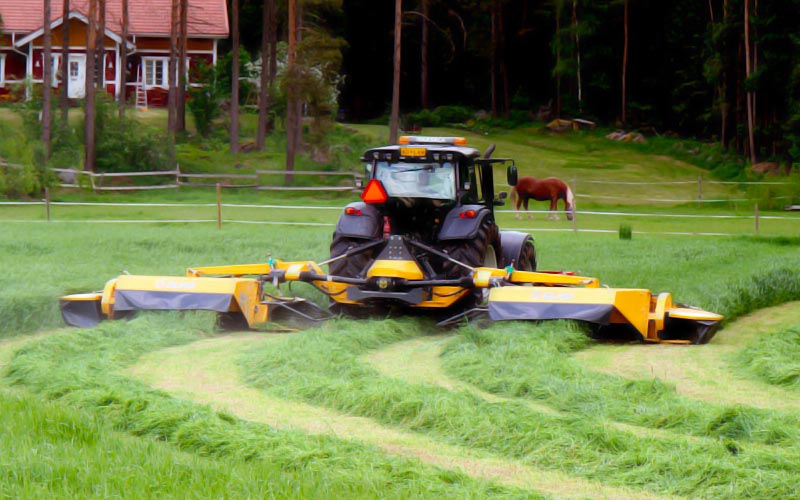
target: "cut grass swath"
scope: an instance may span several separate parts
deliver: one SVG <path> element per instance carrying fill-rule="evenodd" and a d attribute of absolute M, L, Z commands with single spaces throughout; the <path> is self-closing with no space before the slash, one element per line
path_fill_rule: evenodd
<path fill-rule="evenodd" d="M 740 447 L 723 438 L 712 444 L 677 435 L 653 437 L 635 435 L 610 428 L 591 415 L 554 416 L 533 410 L 524 404 L 511 402 L 489 402 L 469 393 L 454 393 L 438 387 L 412 385 L 384 377 L 357 359 L 367 351 L 418 335 L 419 327 L 410 321 L 390 320 L 375 324 L 367 331 L 356 323 L 342 322 L 292 337 L 279 345 L 257 350 L 248 355 L 244 369 L 254 384 L 280 397 L 319 404 L 433 436 L 456 444 L 484 449 L 506 456 L 524 460 L 535 466 L 555 469 L 608 484 L 641 487 L 657 493 L 732 498 L 746 498 L 794 489 L 792 467 L 800 458 L 793 449 L 750 445 L 745 456 L 739 453 Z M 575 335 L 555 342 L 586 342 L 582 337 Z M 737 418 L 735 408 L 732 415 L 717 425 L 721 427 Z M 767 471 L 772 479 L 756 478 L 758 471 Z"/>
<path fill-rule="evenodd" d="M 120 370 L 146 352 L 197 340 L 214 324 L 210 314 L 172 314 L 146 315 L 129 322 L 106 323 L 95 329 L 74 331 L 35 342 L 19 351 L 11 361 L 7 376 L 9 381 L 47 399 L 69 404 L 81 413 L 131 434 L 167 442 L 197 457 L 211 457 L 223 468 L 228 462 L 263 472 L 265 478 L 283 475 L 273 491 L 257 490 L 253 495 L 289 498 L 407 498 L 411 497 L 478 498 L 544 498 L 534 493 L 504 488 L 457 473 L 424 466 L 413 460 L 387 457 L 373 448 L 325 436 L 308 436 L 297 432 L 277 430 L 262 424 L 249 423 L 191 402 L 178 400 L 120 375 Z"/>

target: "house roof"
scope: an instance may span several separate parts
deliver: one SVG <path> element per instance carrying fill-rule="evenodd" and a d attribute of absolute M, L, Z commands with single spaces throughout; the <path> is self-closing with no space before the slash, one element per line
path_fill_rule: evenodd
<path fill-rule="evenodd" d="M 145 35 L 168 36 L 170 31 L 171 0 L 129 0 L 129 32 L 133 35 L 141 36 Z M 188 32 L 190 36 L 227 37 L 229 33 L 226 0 L 189 0 L 188 17 Z M 27 34 L 43 28 L 43 0 L 0 0 L 0 17 L 3 31 Z M 121 34 L 122 10 L 122 0 L 106 0 L 106 29 Z M 85 16 L 88 15 L 88 0 L 70 0 L 70 10 L 79 12 Z M 62 0 L 51 0 L 51 22 L 61 18 L 63 6 Z"/>

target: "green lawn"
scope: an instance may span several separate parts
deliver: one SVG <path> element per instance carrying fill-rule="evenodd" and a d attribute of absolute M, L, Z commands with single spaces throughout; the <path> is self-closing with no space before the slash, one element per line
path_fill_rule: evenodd
<path fill-rule="evenodd" d="M 780 211 L 762 211 L 759 236 L 754 234 L 753 207 L 744 201 L 700 207 L 693 203 L 600 204 L 579 198 L 578 232 L 568 220 L 550 221 L 542 214 L 520 221 L 504 211 L 497 216 L 501 226 L 534 234 L 540 268 L 579 271 L 614 287 L 642 287 L 726 315 L 726 325 L 707 346 L 600 344 L 589 339 L 581 325 L 570 322 L 463 325 L 443 333 L 429 318 L 398 316 L 362 321 L 339 319 L 292 335 L 254 336 L 217 330 L 213 314 L 153 313 L 84 330 L 64 328 L 57 305 L 59 295 L 100 289 L 119 273 L 180 275 L 190 266 L 265 262 L 268 258 L 325 260 L 340 208 L 358 194 L 320 196 L 225 189 L 222 230 L 216 226 L 216 193 L 211 188 L 129 194 L 101 194 L 55 191 L 49 224 L 42 204 L 0 204 L 0 445 L 3 458 L 0 496 L 14 498 L 201 498 L 788 498 L 798 490 L 797 314 L 792 312 L 800 298 L 798 218 Z M 497 142 L 497 156 L 514 156 L 523 173 L 577 178 L 578 187 L 613 173 L 628 181 L 692 179 L 707 173 L 689 164 L 593 136 L 548 135 L 528 129 L 487 136 L 464 134 L 480 148 Z M 681 195 L 673 185 L 599 185 L 603 194 L 658 197 Z M 743 198 L 751 195 L 735 185 L 710 185 L 704 196 Z M 283 289 L 325 304 L 325 299 L 306 286 Z M 164 384 L 166 371 L 192 377 L 192 384 Z M 378 139 L 386 127 L 358 126 L 363 135 Z M 624 241 L 615 234 L 622 223 L 633 227 L 633 239 Z M 672 235 L 668 232 L 738 234 L 734 236 Z M 443 129 L 424 133 L 456 134 L 460 131 Z"/>

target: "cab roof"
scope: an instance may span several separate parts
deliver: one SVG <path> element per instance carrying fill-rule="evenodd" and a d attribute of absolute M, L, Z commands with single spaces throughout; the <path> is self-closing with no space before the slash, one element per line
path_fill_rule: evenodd
<path fill-rule="evenodd" d="M 402 136 L 398 141 L 399 144 L 373 148 L 365 151 L 362 160 L 369 161 L 382 158 L 385 153 L 390 153 L 395 160 L 401 158 L 415 160 L 421 160 L 430 159 L 433 153 L 453 153 L 469 159 L 473 159 L 479 157 L 480 153 L 477 149 L 466 146 L 466 139 L 459 137 L 408 136 Z M 413 154 L 406 155 L 402 153 L 411 149 L 418 149 L 423 147 L 427 153 L 425 155 Z"/>

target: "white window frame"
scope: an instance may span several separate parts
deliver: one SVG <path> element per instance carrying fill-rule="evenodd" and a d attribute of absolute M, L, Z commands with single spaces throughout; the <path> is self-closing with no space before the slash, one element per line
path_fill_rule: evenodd
<path fill-rule="evenodd" d="M 68 72 L 67 79 L 71 79 L 73 77 L 72 73 L 72 69 L 73 67 L 78 68 L 80 67 L 80 60 L 71 58 L 68 62 Z M 76 71 L 76 77 L 80 75 L 80 71 Z"/>
<path fill-rule="evenodd" d="M 5 64 L 6 54 L 0 54 L 0 86 L 3 86 L 5 82 Z"/>
<path fill-rule="evenodd" d="M 168 77 L 169 57 L 142 57 L 144 87 L 147 88 L 151 88 L 155 87 L 168 88 Z M 159 64 L 162 65 L 161 80 L 157 82 L 156 77 L 155 64 Z M 151 62 L 153 65 L 153 73 L 151 76 L 148 66 Z"/>

